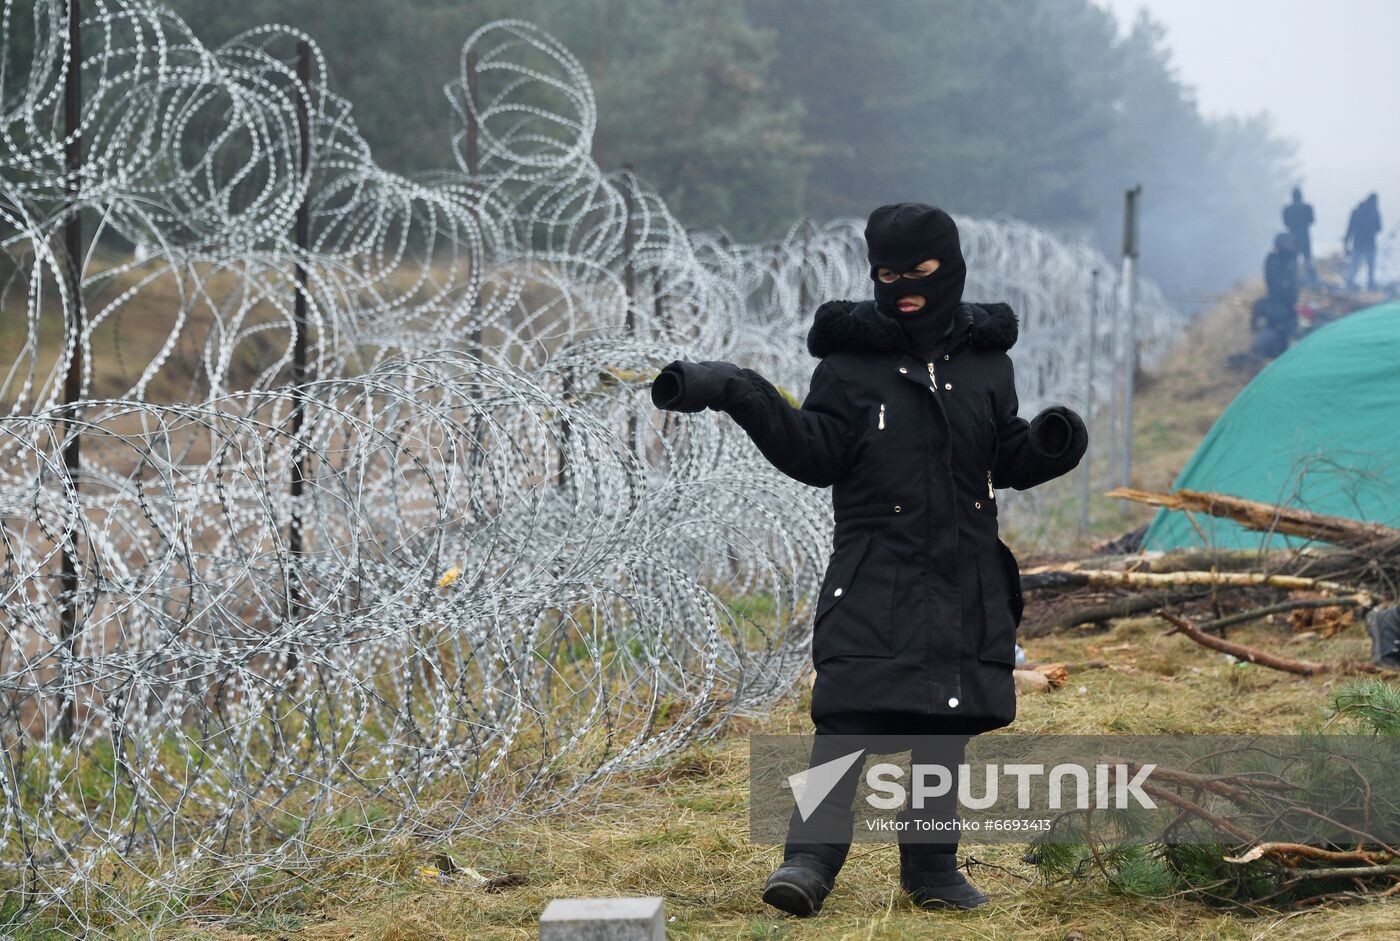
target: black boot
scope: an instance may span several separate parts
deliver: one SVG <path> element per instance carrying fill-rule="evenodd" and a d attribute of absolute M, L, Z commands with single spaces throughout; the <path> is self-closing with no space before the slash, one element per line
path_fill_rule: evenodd
<path fill-rule="evenodd" d="M 917 846 L 911 846 L 901 843 L 900 848 L 900 885 L 918 906 L 927 909 L 972 909 L 988 903 L 988 897 L 967 880 L 958 869 L 956 853 L 920 853 Z"/>
<path fill-rule="evenodd" d="M 762 896 L 764 902 L 790 914 L 800 917 L 809 917 L 818 913 L 834 882 L 834 874 L 817 858 L 805 853 L 798 853 L 788 858 L 768 877 Z"/>

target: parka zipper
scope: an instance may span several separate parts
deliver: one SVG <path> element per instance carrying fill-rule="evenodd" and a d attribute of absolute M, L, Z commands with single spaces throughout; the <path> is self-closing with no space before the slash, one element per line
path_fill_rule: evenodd
<path fill-rule="evenodd" d="M 936 395 L 937 384 L 935 366 L 931 361 L 926 363 L 930 378 L 931 388 Z M 995 500 L 995 493 L 992 481 L 992 473 L 989 468 L 986 473 L 988 496 L 991 500 Z M 882 422 L 883 420 L 883 403 L 881 409 Z"/>
<path fill-rule="evenodd" d="M 882 430 L 885 426 L 885 422 L 884 418 L 885 414 L 885 403 L 882 402 L 879 409 L 878 423 L 877 427 Z"/>

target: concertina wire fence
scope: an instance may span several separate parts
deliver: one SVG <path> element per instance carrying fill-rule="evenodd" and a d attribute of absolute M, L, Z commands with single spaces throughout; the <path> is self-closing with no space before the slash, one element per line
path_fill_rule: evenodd
<path fill-rule="evenodd" d="M 425 845 L 576 803 L 613 772 L 650 764 L 788 692 L 807 665 L 812 596 L 830 551 L 829 496 L 777 474 L 726 416 L 660 414 L 647 397 L 648 378 L 671 358 L 724 359 L 754 367 L 799 399 L 814 364 L 803 344 L 812 309 L 825 298 L 869 296 L 860 219 L 798 223 L 777 243 L 735 245 L 720 232 L 688 232 L 635 174 L 602 171 L 589 156 L 597 111 L 581 64 L 553 38 L 524 21 L 493 21 L 466 39 L 460 77 L 445 87 L 456 112 L 455 169 L 412 180 L 378 168 L 308 36 L 281 26 L 263 26 L 209 49 L 172 12 L 138 0 L 84 2 L 79 58 L 70 54 L 65 3 L 3 1 L 0 337 L 0 883 L 5 917 L 50 916 L 75 936 L 97 936 L 125 918 L 157 924 L 202 911 L 232 912 L 303 888 L 305 872 L 411 840 Z M 1083 408 L 1093 387 L 1094 474 L 1111 480 L 1124 323 L 1121 279 L 1102 255 L 1017 221 L 959 218 L 970 269 L 967 297 L 1011 302 L 1023 324 L 1013 355 L 1025 414 L 1058 400 Z M 1055 539 L 1052 513 L 1077 492 L 1071 481 L 1011 498 L 1004 519 L 1025 545 Z M 1136 311 L 1146 369 L 1185 321 L 1146 283 Z M 77 173 L 64 165 L 63 76 L 81 59 L 83 160 Z M 96 223 L 72 293 L 59 232 L 76 211 Z M 302 321 L 309 379 L 297 385 L 292 362 Z M 63 378 L 80 355 L 80 394 L 66 396 Z M 310 55 L 310 82 L 297 80 L 296 45 Z M 71 435 L 81 435 L 77 472 L 63 458 Z M 63 593 L 66 549 L 76 592 Z"/>

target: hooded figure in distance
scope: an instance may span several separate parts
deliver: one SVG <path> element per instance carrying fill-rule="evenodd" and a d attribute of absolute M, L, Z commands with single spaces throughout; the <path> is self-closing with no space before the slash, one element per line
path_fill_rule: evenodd
<path fill-rule="evenodd" d="M 650 387 L 655 406 L 682 411 L 717 410 L 733 417 L 777 470 L 807 485 L 832 488 L 833 550 L 818 594 L 813 623 L 812 766 L 846 753 L 826 744 L 831 735 L 878 734 L 910 735 L 915 760 L 956 766 L 969 736 L 1007 725 L 1015 718 L 1014 649 L 1022 605 L 1016 559 L 998 536 L 998 488 L 1029 489 L 1076 467 L 1088 444 L 1084 423 L 1066 406 L 1049 407 L 1029 422 L 1019 416 L 1010 349 L 1017 339 L 1017 318 L 1006 304 L 962 301 L 966 270 L 956 225 L 948 213 L 923 203 L 902 203 L 875 208 L 865 230 L 874 300 L 825 302 L 817 310 L 805 344 L 817 361 L 803 405 L 796 409 L 757 371 L 726 362 L 672 361 Z M 863 762 L 857 761 L 805 822 L 794 809 L 783 861 L 765 885 L 764 900 L 795 915 L 817 913 L 849 851 L 854 796 Z M 974 907 L 988 900 L 956 870 L 957 837 L 944 830 L 911 835 L 900 829 L 900 885 L 924 907 Z M 900 816 L 950 819 L 957 808 L 952 798 Z"/>
<path fill-rule="evenodd" d="M 1348 252 L 1350 260 L 1347 286 L 1354 289 L 1356 276 L 1362 263 L 1366 263 L 1368 271 L 1367 290 L 1376 291 L 1375 274 L 1378 235 L 1383 228 L 1378 205 L 1378 194 L 1372 193 L 1355 207 L 1350 215 L 1348 227 L 1344 237 L 1344 249 Z"/>
<path fill-rule="evenodd" d="M 1274 359 L 1286 350 L 1297 328 L 1297 306 L 1299 291 L 1296 240 L 1287 232 L 1276 235 L 1273 248 L 1265 258 L 1264 269 L 1266 296 L 1256 301 L 1252 308 L 1250 325 L 1253 336 L 1251 352 L 1258 360 Z"/>
<path fill-rule="evenodd" d="M 1300 188 L 1296 187 L 1292 191 L 1292 200 L 1283 208 L 1282 215 L 1285 229 L 1293 238 L 1298 254 L 1302 261 L 1308 282 L 1314 285 L 1318 284 L 1318 276 L 1312 254 L 1310 230 L 1315 220 L 1314 210 L 1311 204 L 1304 202 Z"/>

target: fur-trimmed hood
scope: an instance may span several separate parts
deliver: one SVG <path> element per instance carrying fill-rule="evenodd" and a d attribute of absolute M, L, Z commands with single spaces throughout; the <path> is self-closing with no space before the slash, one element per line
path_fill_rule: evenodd
<path fill-rule="evenodd" d="M 809 354 L 820 359 L 834 352 L 897 352 L 909 349 L 904 334 L 895 320 L 880 311 L 872 300 L 857 302 L 829 302 L 819 307 L 809 330 L 806 343 Z M 959 308 L 954 328 L 955 334 L 965 334 L 965 340 L 978 349 L 1007 350 L 1015 343 L 1018 333 L 1017 318 L 1010 306 L 1003 303 L 976 303 L 962 302 Z"/>

